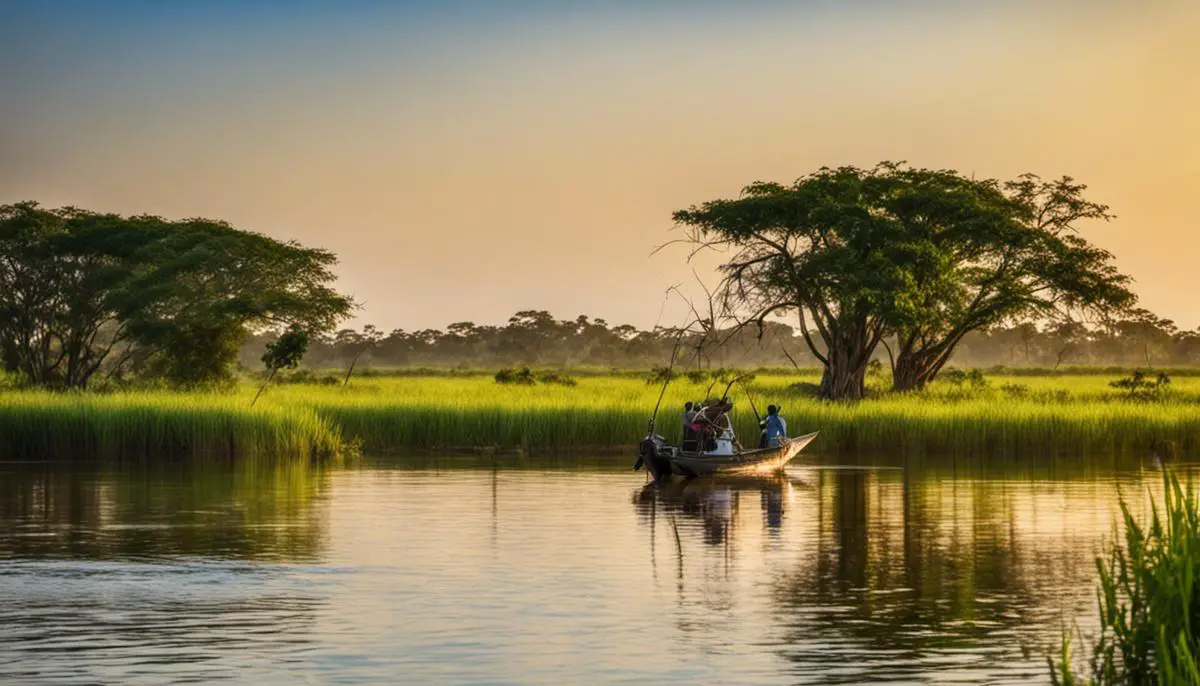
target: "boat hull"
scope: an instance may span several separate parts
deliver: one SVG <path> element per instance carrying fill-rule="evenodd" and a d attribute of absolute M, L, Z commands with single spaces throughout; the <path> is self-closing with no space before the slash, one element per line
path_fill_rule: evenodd
<path fill-rule="evenodd" d="M 774 474 L 780 472 L 816 437 L 818 431 L 795 438 L 779 438 L 779 447 L 752 450 L 729 456 L 719 456 L 680 452 L 660 440 L 648 439 L 642 442 L 641 459 L 657 481 L 673 475 L 692 477 L 723 475 L 742 475 L 749 476 Z"/>

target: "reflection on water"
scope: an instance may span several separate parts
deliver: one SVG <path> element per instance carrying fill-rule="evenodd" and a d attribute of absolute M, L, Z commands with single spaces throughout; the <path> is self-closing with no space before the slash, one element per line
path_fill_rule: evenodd
<path fill-rule="evenodd" d="M 799 481 L 783 479 L 752 484 L 698 483 L 642 490 L 636 502 L 653 530 L 666 521 L 675 533 L 674 515 L 694 519 L 705 546 L 723 546 L 722 563 L 746 557 L 728 553 L 736 534 L 749 527 L 760 546 L 775 547 L 786 529 L 810 545 L 790 552 L 794 561 L 762 581 L 767 586 L 775 652 L 791 663 L 792 672 L 828 683 L 855 683 L 887 677 L 915 681 L 931 674 L 958 675 L 965 680 L 1044 680 L 1044 651 L 1063 610 L 1083 613 L 1091 606 L 1094 545 L 1110 524 L 1106 503 L 1096 503 L 1073 485 L 1014 484 L 1003 481 L 912 479 L 910 473 L 856 470 L 821 470 Z M 714 586 L 711 574 L 689 578 L 680 567 L 679 583 Z M 1077 517 L 1068 515 L 1074 500 L 1088 501 Z M 784 527 L 785 517 L 803 518 Z M 677 555 L 696 554 L 679 546 Z M 727 568 L 714 585 L 723 586 Z"/>
<path fill-rule="evenodd" d="M 212 556 L 228 560 L 275 560 L 300 561 L 316 559 L 324 542 L 325 520 L 316 504 L 329 475 L 306 465 L 280 467 L 245 465 L 235 467 L 208 463 L 172 464 L 149 467 L 0 463 L 0 558 L 145 559 L 186 556 Z"/>
<path fill-rule="evenodd" d="M 195 464 L 122 469 L 56 465 L 0 465 L 0 643 L 0 682 L 58 683 L 107 681 L 161 683 L 168 674 L 194 680 L 229 677 L 234 666 L 266 668 L 274 662 L 264 655 L 298 653 L 315 644 L 311 629 L 324 594 L 296 582 L 296 568 L 280 564 L 317 561 L 324 545 L 325 519 L 320 511 L 319 494 L 327 477 L 303 467 L 262 469 Z"/>
<path fill-rule="evenodd" d="M 1159 473 L 1094 461 L 1036 469 L 1020 464 L 968 464 L 961 462 L 896 467 L 795 469 L 787 477 L 645 485 L 641 473 L 587 469 L 472 469 L 394 462 L 341 470 L 200 465 L 135 468 L 0 464 L 0 682 L 162 682 L 179 680 L 408 682 L 603 683 L 618 681 L 665 683 L 1045 682 L 1045 655 L 1064 619 L 1091 626 L 1095 550 L 1111 529 L 1119 488 L 1142 509 L 1145 486 L 1157 490 Z"/>

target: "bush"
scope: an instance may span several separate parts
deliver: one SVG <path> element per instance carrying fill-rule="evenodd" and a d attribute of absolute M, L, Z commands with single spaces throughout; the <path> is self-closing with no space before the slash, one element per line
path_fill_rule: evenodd
<path fill-rule="evenodd" d="M 526 367 L 519 370 L 512 368 L 508 368 L 502 369 L 494 375 L 495 382 L 499 384 L 512 385 L 535 385 L 537 381 L 530 369 Z"/>
<path fill-rule="evenodd" d="M 1126 398 L 1133 400 L 1156 400 L 1169 395 L 1171 379 L 1169 375 L 1164 372 L 1159 372 L 1152 380 L 1148 371 L 1135 370 L 1131 376 L 1110 382 L 1110 387 L 1123 391 Z"/>
<path fill-rule="evenodd" d="M 661 385 L 667 382 L 671 378 L 672 374 L 670 369 L 666 367 L 653 367 L 645 380 L 647 385 Z"/>
<path fill-rule="evenodd" d="M 999 391 L 1006 397 L 1016 399 L 1028 399 L 1031 395 L 1030 388 L 1024 384 L 1008 383 L 1000 386 Z"/>
<path fill-rule="evenodd" d="M 788 386 L 786 390 L 799 395 L 807 397 L 816 398 L 819 396 L 820 388 L 819 384 L 808 382 L 798 382 Z"/>
<path fill-rule="evenodd" d="M 954 368 L 949 368 L 936 377 L 935 383 L 944 383 L 953 387 L 955 391 L 964 391 L 971 392 L 985 390 L 988 384 L 981 369 L 966 371 Z"/>
<path fill-rule="evenodd" d="M 278 378 L 278 382 L 284 384 L 318 385 L 325 386 L 337 385 L 342 383 L 342 378 L 335 374 L 327 373 L 319 373 L 310 369 L 301 369 Z M 259 375 L 265 378 L 266 373 Z"/>
<path fill-rule="evenodd" d="M 544 384 L 552 384 L 572 387 L 576 386 L 578 382 L 573 378 L 555 373 L 551 372 L 547 372 L 537 376 L 537 381 Z"/>
<path fill-rule="evenodd" d="M 537 383 L 559 385 L 572 387 L 577 385 L 577 381 L 570 377 L 551 372 L 536 374 L 527 367 L 519 369 L 505 368 L 495 374 L 494 379 L 496 383 L 508 385 L 536 385 Z"/>

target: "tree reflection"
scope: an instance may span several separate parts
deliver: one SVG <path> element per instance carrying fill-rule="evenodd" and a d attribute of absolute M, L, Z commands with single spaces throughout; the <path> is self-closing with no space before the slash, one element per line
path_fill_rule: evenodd
<path fill-rule="evenodd" d="M 7 464 L 0 467 L 0 558 L 135 559 L 165 557 L 199 557 L 235 560 L 316 561 L 325 545 L 325 518 L 318 508 L 329 475 L 319 467 L 306 464 L 218 463 L 195 461 L 153 465 Z"/>
<path fill-rule="evenodd" d="M 1052 479 L 1031 478 L 1019 470 L 1015 478 L 1005 478 L 993 464 L 984 479 L 973 469 L 952 463 L 885 470 L 840 468 L 813 470 L 802 480 L 699 481 L 649 486 L 634 495 L 639 516 L 649 524 L 675 514 L 685 523 L 679 556 L 688 556 L 686 587 L 681 581 L 681 615 L 702 617 L 715 628 L 723 621 L 718 607 L 705 602 L 731 567 L 745 562 L 770 588 L 770 640 L 798 672 L 829 670 L 828 680 L 854 682 L 874 670 L 914 676 L 935 662 L 1000 661 L 1017 653 L 1038 671 L 1050 637 L 1037 633 L 1058 624 L 1060 614 L 1090 603 L 1093 544 L 1108 533 L 1117 492 L 1111 482 L 1097 482 L 1092 468 L 1074 472 L 1059 464 Z M 715 571 L 710 560 L 717 544 L 734 549 L 739 539 L 761 542 L 765 559 L 752 566 L 752 550 Z M 758 500 L 761 524 L 738 506 Z M 846 664 L 841 646 L 852 643 L 857 662 Z M 733 502 L 732 515 L 720 503 Z M 696 608 L 683 612 L 685 602 Z"/>
<path fill-rule="evenodd" d="M 1032 491 L 1037 485 L 1027 482 L 1016 487 L 1006 480 L 944 479 L 938 473 L 907 470 L 896 473 L 857 471 L 823 472 L 820 476 L 816 506 L 832 515 L 820 518 L 815 533 L 817 553 L 779 579 L 773 591 L 782 633 L 783 655 L 805 667 L 836 663 L 836 652 L 827 649 L 840 641 L 853 640 L 863 665 L 884 661 L 902 675 L 906 665 L 928 669 L 930 661 L 963 662 L 955 650 L 970 649 L 970 659 L 986 663 L 996 657 L 994 651 L 977 649 L 989 643 L 998 653 L 1036 653 L 1034 663 L 1039 665 L 1045 637 L 1034 635 L 1028 627 L 1047 625 L 1073 589 L 1087 588 L 1092 576 L 1090 546 L 1065 545 L 1061 537 L 1043 535 L 1047 523 L 1032 519 L 1014 490 Z M 859 672 L 843 665 L 851 682 Z"/>

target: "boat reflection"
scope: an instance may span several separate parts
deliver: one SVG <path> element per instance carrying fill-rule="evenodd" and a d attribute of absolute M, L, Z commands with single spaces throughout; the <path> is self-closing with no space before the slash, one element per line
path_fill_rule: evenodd
<path fill-rule="evenodd" d="M 651 561 L 671 559 L 674 569 L 675 620 L 682 634 L 700 641 L 719 634 L 746 608 L 734 609 L 739 598 L 727 588 L 768 587 L 771 602 L 757 609 L 772 619 L 763 637 L 802 679 L 822 674 L 833 682 L 862 683 L 882 669 L 914 681 L 929 668 L 953 668 L 962 663 L 964 646 L 990 645 L 989 651 L 973 650 L 971 662 L 984 671 L 1009 669 L 1001 655 L 1043 654 L 1051 648 L 1040 627 L 1052 626 L 1061 613 L 1078 616 L 1093 602 L 1086 590 L 1092 582 L 1092 545 L 1111 529 L 1111 511 L 1096 504 L 1099 492 L 1116 494 L 1112 486 L 1060 470 L 1055 480 L 983 479 L 929 467 L 921 469 L 822 468 L 803 470 L 803 478 L 716 480 L 653 485 L 637 490 L 633 499 L 639 520 L 648 531 Z M 840 646 L 855 645 L 858 663 L 845 664 Z"/>
<path fill-rule="evenodd" d="M 676 515 L 701 524 L 706 544 L 716 546 L 726 543 L 733 532 L 744 504 L 757 500 L 761 508 L 764 526 L 770 530 L 779 530 L 784 520 L 786 503 L 795 487 L 806 487 L 802 481 L 782 476 L 765 477 L 716 477 L 695 479 L 677 482 L 650 483 L 635 493 L 634 501 L 640 515 L 652 523 L 660 517 L 669 518 Z"/>

